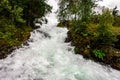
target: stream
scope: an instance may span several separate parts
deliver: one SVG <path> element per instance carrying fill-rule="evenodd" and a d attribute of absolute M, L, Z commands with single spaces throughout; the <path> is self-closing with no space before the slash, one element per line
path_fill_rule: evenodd
<path fill-rule="evenodd" d="M 72 44 L 70 43 L 64 43 L 65 39 L 67 36 L 67 31 L 69 31 L 65 28 L 60 28 L 56 27 L 58 22 L 57 17 L 57 13 L 55 13 L 58 8 L 57 1 L 55 0 L 48 0 L 48 2 L 52 7 L 53 5 L 52 13 L 46 15 L 47 20 L 48 18 L 48 23 L 41 26 L 41 28 L 39 28 L 30 33 L 32 34 L 27 42 L 28 46 L 23 45 L 22 47 L 13 51 L 12 54 L 8 55 L 8 57 L 0 60 L 0 80 L 120 80 L 120 71 L 118 71 L 109 67 L 101 65 L 90 60 L 86 60 L 80 55 L 78 55 L 74 54 L 74 47 L 70 45 Z"/>

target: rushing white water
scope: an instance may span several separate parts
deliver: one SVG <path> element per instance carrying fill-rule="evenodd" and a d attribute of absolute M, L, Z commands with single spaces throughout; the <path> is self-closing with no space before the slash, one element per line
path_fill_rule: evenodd
<path fill-rule="evenodd" d="M 67 34 L 66 34 L 68 30 L 65 28 L 60 28 L 56 27 L 57 23 L 57 21 L 56 14 L 54 13 L 57 9 L 57 2 L 54 0 L 49 0 L 49 4 L 53 5 L 53 13 L 47 15 L 48 20 L 48 24 L 45 24 L 41 26 L 42 27 L 38 29 L 33 31 L 31 34 L 30 40 L 28 42 L 29 46 L 24 46 L 21 48 L 16 50 L 10 55 L 5 59 L 1 60 L 0 61 L 0 80 L 120 80 L 120 72 L 111 68 L 106 67 L 96 63 L 90 60 L 87 60 L 83 59 L 83 57 L 79 55 L 75 55 L 73 49 L 74 47 L 71 46 L 70 43 L 64 43 L 65 37 L 66 39 Z"/>

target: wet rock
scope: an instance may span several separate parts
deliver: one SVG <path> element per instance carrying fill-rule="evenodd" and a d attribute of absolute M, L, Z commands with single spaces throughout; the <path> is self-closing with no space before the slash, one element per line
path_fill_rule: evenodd
<path fill-rule="evenodd" d="M 4 45 L 0 45 L 0 59 L 4 58 L 9 54 L 12 52 L 12 47 L 10 46 Z"/>
<path fill-rule="evenodd" d="M 120 52 L 116 52 L 112 55 L 111 62 L 112 62 L 111 66 L 116 69 L 119 69 L 120 71 Z"/>
<path fill-rule="evenodd" d="M 67 33 L 67 39 L 66 37 L 65 42 L 69 42 L 73 40 L 72 39 L 71 32 L 69 30 Z"/>
<path fill-rule="evenodd" d="M 35 23 L 34 29 L 35 27 L 35 29 L 40 28 L 41 24 L 39 23 Z"/>
<path fill-rule="evenodd" d="M 51 37 L 48 33 L 38 30 L 35 31 L 42 34 L 44 34 L 44 36 L 50 38 Z"/>
<path fill-rule="evenodd" d="M 39 79 L 32 79 L 35 80 L 45 80 L 41 78 L 37 78 Z"/>
<path fill-rule="evenodd" d="M 33 42 L 33 39 L 28 39 L 27 41 L 29 42 Z"/>
<path fill-rule="evenodd" d="M 29 46 L 29 44 L 26 40 L 23 44 L 23 45 L 28 46 Z"/>

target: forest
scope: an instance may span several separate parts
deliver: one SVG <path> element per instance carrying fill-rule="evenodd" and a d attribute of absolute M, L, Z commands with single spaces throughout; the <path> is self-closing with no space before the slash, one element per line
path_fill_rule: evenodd
<path fill-rule="evenodd" d="M 34 26 L 35 20 L 36 18 L 40 18 L 40 19 L 45 16 L 48 12 L 51 12 L 51 6 L 48 5 L 45 1 L 46 0 L 0 0 L 0 58 L 5 58 L 13 49 L 13 47 L 19 46 L 25 41 L 29 38 L 30 34 L 31 31 L 35 29 L 35 24 Z M 40 21 L 39 22 L 40 24 Z"/>
<path fill-rule="evenodd" d="M 74 50 L 76 54 L 82 54 L 85 58 L 94 60 L 95 61 L 100 62 L 111 65 L 113 68 L 120 69 L 120 22 L 120 17 L 119 10 L 117 10 L 117 6 L 115 6 L 112 10 L 108 8 L 104 8 L 102 9 L 102 13 L 97 14 L 93 9 L 98 5 L 95 3 L 101 0 L 59 0 L 59 7 L 58 14 L 59 22 L 58 26 L 61 27 L 67 27 L 69 31 L 68 32 L 68 36 L 65 41 L 66 42 L 70 42 L 71 40 L 71 44 L 76 47 L 75 48 Z M 46 16 L 46 14 L 51 12 L 52 7 L 46 3 L 46 0 L 0 0 L 0 57 L 1 59 L 7 57 L 7 55 L 11 53 L 16 46 L 20 46 L 23 43 L 29 38 L 30 34 L 30 32 L 36 29 L 35 24 L 35 22 L 39 22 L 42 25 L 41 21 L 38 21 L 37 18 L 38 18 L 47 22 L 47 20 L 42 18 Z"/>
<path fill-rule="evenodd" d="M 0 0 L 0 80 L 120 80 L 120 10 L 120 0 Z"/>
<path fill-rule="evenodd" d="M 111 65 L 111 66 L 115 68 L 120 69 L 120 21 L 119 23 L 120 19 L 119 10 L 117 10 L 117 6 L 115 6 L 112 10 L 108 8 L 102 7 L 102 12 L 100 13 L 95 12 L 94 10 L 97 6 L 96 2 L 101 1 L 99 0 L 64 0 L 60 0 L 59 4 L 60 6 L 58 18 L 59 17 L 60 24 L 59 22 L 58 26 L 62 27 L 66 26 L 68 29 L 68 37 L 66 40 L 66 42 L 70 42 L 71 40 L 73 46 L 75 46 L 75 48 L 74 50 L 76 54 L 82 54 L 85 58 L 94 60 L 95 61 L 100 62 Z"/>

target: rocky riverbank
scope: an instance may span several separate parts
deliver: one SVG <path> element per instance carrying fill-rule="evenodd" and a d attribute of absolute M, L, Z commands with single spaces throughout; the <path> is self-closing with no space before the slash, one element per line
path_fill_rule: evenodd
<path fill-rule="evenodd" d="M 15 33 L 13 33 L 14 31 L 13 29 L 13 32 L 8 32 L 13 35 L 8 36 L 8 34 L 5 34 L 1 35 L 0 42 L 0 59 L 6 58 L 13 50 L 18 49 L 21 45 L 22 44 L 27 45 L 26 41 L 29 39 L 30 33 L 33 29 L 31 27 L 27 27 L 26 30 L 19 30 L 21 29 L 17 30 L 17 28 Z M 7 36 L 9 37 L 4 37 Z"/>
<path fill-rule="evenodd" d="M 120 27 L 115 27 L 114 25 L 113 30 L 116 34 L 115 34 L 117 38 L 117 41 L 112 45 L 103 45 L 105 44 L 99 45 L 95 45 L 100 47 L 96 48 L 95 47 L 95 46 L 92 48 L 93 43 L 95 43 L 94 40 L 93 36 L 90 35 L 95 33 L 93 32 L 95 32 L 97 27 L 96 24 L 89 25 L 88 30 L 90 33 L 91 34 L 86 37 L 82 37 L 78 34 L 74 34 L 74 33 L 71 27 L 71 23 L 68 21 L 65 22 L 61 23 L 58 24 L 58 27 L 62 27 L 66 26 L 68 29 L 69 30 L 67 34 L 68 36 L 65 41 L 66 42 L 71 42 L 71 45 L 75 46 L 75 49 L 74 50 L 76 54 L 84 55 L 83 56 L 84 58 L 94 60 L 95 62 L 99 62 L 100 63 L 108 66 L 109 65 L 113 68 L 118 69 L 116 70 L 120 70 Z M 94 51 L 96 50 L 96 54 L 92 52 Z M 102 52 L 103 50 L 104 52 L 104 53 Z M 101 49 L 99 50 L 96 49 Z"/>
<path fill-rule="evenodd" d="M 75 46 L 75 53 L 78 54 L 83 55 L 84 58 L 94 60 L 96 62 L 98 62 L 104 65 L 109 65 L 113 68 L 119 70 L 120 70 L 120 50 L 119 52 L 120 48 L 120 36 L 117 37 L 119 40 L 116 42 L 114 47 L 112 47 L 108 46 L 103 49 L 106 50 L 107 54 L 103 59 L 99 59 L 99 58 L 92 54 L 91 50 L 88 48 L 83 51 L 82 50 L 81 46 L 80 46 L 73 42 L 73 39 L 70 31 L 69 30 L 67 34 L 68 36 L 65 41 L 66 42 L 71 42 L 72 45 Z M 83 44 L 85 40 L 86 41 L 85 39 L 83 42 Z"/>

